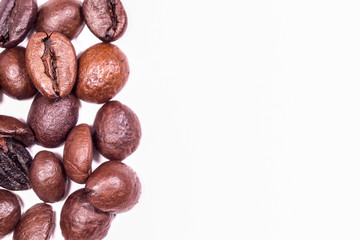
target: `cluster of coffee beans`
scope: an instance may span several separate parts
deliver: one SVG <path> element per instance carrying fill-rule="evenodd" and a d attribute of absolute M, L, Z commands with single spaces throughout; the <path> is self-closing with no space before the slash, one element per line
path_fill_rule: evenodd
<path fill-rule="evenodd" d="M 104 239 L 115 215 L 129 210 L 137 204 L 141 193 L 141 185 L 137 174 L 122 161 L 137 149 L 141 136 L 141 127 L 136 114 L 128 107 L 118 101 L 111 100 L 126 84 L 129 74 L 129 68 L 126 56 L 117 46 L 110 43 L 120 38 L 127 28 L 127 15 L 120 0 L 70 0 L 49 0 L 38 9 L 36 0 L 0 0 L 0 47 L 6 48 L 0 55 L 0 88 L 2 92 L 12 98 L 20 100 L 34 97 L 25 123 L 11 116 L 0 115 L 0 186 L 5 189 L 0 189 L 0 239 L 14 231 L 13 239 L 32 239 L 43 240 L 50 239 L 55 226 L 53 209 L 49 203 L 54 203 L 66 198 L 60 214 L 60 227 L 64 239 L 91 240 Z M 80 34 L 85 24 L 95 36 L 103 41 L 85 50 L 78 59 L 71 41 Z M 80 100 L 103 105 L 95 115 L 93 127 L 84 123 L 78 124 Z M 21 215 L 20 198 L 11 191 L 32 189 L 42 202 L 34 205 Z M 40 151 L 33 158 L 26 148 L 34 144 L 47 148 L 55 148 L 64 144 L 62 157 L 47 150 Z M 93 170 L 92 165 L 94 151 L 93 147 L 108 160 Z M 69 180 L 85 186 L 66 197 Z M 29 35 L 29 40 L 26 48 L 16 46 Z"/>

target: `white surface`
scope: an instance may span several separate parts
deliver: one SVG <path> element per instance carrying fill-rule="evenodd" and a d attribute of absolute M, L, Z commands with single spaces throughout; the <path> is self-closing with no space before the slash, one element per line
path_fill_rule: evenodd
<path fill-rule="evenodd" d="M 142 181 L 143 193 L 140 203 L 131 211 L 116 217 L 106 239 L 196 240 L 200 239 L 277 240 L 359 239 L 360 211 L 360 90 L 360 3 L 356 1 L 336 1 L 314 0 L 294 1 L 282 0 L 226 1 L 123 0 L 130 22 L 126 35 L 116 43 L 129 58 L 131 73 L 128 83 L 116 98 L 131 107 L 138 115 L 142 124 L 143 136 L 139 149 L 124 162 L 136 170 Z M 0 108 L 1 113 L 26 118 L 30 102 L 17 102 L 3 96 Z M 78 53 L 99 41 L 85 28 L 79 38 L 73 42 Z M 99 105 L 82 103 L 79 123 L 92 122 Z M 26 209 L 38 200 L 30 190 L 23 198 Z M 62 203 L 52 204 L 59 215 Z M 62 239 L 57 225 L 55 239 Z M 33 155 L 41 148 L 31 148 Z"/>

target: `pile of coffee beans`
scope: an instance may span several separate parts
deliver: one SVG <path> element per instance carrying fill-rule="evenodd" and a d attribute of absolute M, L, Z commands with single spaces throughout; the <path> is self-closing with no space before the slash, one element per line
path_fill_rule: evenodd
<path fill-rule="evenodd" d="M 0 0 L 0 47 L 5 48 L 0 54 L 0 91 L 11 98 L 20 100 L 33 98 L 27 117 L 27 123 L 11 116 L 0 115 L 0 188 L 0 239 L 13 232 L 13 240 L 28 239 L 46 240 L 51 238 L 55 228 L 55 213 L 50 203 L 64 201 L 60 216 L 60 228 L 64 239 L 89 240 L 103 239 L 107 234 L 115 215 L 131 210 L 138 202 L 141 194 L 141 184 L 136 172 L 122 162 L 137 149 L 141 138 L 141 129 L 139 120 L 134 112 L 124 104 L 112 99 L 124 88 L 129 76 L 129 66 L 126 55 L 115 45 L 109 43 L 121 38 L 127 27 L 127 16 L 121 0 L 49 0 L 38 9 L 37 0 Z M 81 33 L 85 24 L 96 37 L 102 41 L 90 47 L 78 57 L 71 41 Z M 81 101 L 96 104 L 103 104 L 94 117 L 93 125 L 78 123 Z M 39 202 L 22 213 L 22 202 L 28 201 L 17 196 L 13 191 L 31 190 L 38 196 Z M 64 146 L 62 156 L 53 152 L 49 149 L 37 152 L 33 157 L 27 148 L 35 144 L 48 148 Z M 92 169 L 95 150 L 109 160 Z M 83 185 L 82 188 L 72 193 L 69 192 L 70 180 Z M 29 40 L 26 48 L 16 46 L 28 36 Z"/>

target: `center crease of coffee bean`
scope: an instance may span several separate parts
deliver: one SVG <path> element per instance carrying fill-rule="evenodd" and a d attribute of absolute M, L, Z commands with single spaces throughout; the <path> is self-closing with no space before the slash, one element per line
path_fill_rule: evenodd
<path fill-rule="evenodd" d="M 114 35 L 116 31 L 117 25 L 118 24 L 116 12 L 116 4 L 115 0 L 108 0 L 108 8 L 109 10 L 112 23 L 112 25 L 108 28 L 106 33 L 106 37 L 108 37 L 112 38 Z"/>
<path fill-rule="evenodd" d="M 14 20 L 16 16 L 18 11 L 17 12 L 16 5 L 16 0 L 13 0 L 13 5 L 12 5 L 10 10 L 7 13 L 7 14 L 6 18 L 1 27 L 1 31 L 0 42 L 6 43 L 9 39 L 9 30 L 10 26 Z"/>
<path fill-rule="evenodd" d="M 56 56 L 54 50 L 51 45 L 51 33 L 50 35 L 43 39 L 42 42 L 44 43 L 45 47 L 43 56 L 41 58 L 43 62 L 45 70 L 45 73 L 49 78 L 52 82 L 52 86 L 55 93 L 59 96 L 59 90 L 57 80 L 57 75 Z"/>

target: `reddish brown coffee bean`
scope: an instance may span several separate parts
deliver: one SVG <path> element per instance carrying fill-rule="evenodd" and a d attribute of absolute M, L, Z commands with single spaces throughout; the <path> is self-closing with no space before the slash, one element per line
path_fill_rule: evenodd
<path fill-rule="evenodd" d="M 70 179 L 77 183 L 81 184 L 85 183 L 92 170 L 91 165 L 93 157 L 93 146 L 90 127 L 86 124 L 80 124 L 72 129 L 68 136 L 64 146 L 63 161 L 65 170 Z"/>
<path fill-rule="evenodd" d="M 95 146 L 102 155 L 111 160 L 122 160 L 134 152 L 137 148 L 140 142 L 141 134 L 141 128 L 140 123 L 135 113 L 131 109 L 117 101 L 110 101 L 103 105 L 99 110 L 96 115 L 94 123 L 94 132 L 93 137 Z"/>
<path fill-rule="evenodd" d="M 78 118 L 80 104 L 78 99 L 72 94 L 71 94 L 59 99 L 53 99 L 51 100 L 39 94 L 34 98 L 29 111 L 27 121 L 29 126 L 32 130 L 38 143 L 43 146 L 49 148 L 56 147 L 63 143 L 71 129 L 76 125 Z"/>
<path fill-rule="evenodd" d="M 22 143 L 26 146 L 31 146 L 34 142 L 34 136 L 30 128 L 24 123 L 17 119 L 13 117 L 4 115 L 0 115 L 0 138 L 4 137 L 16 139 L 16 140 L 21 142 Z"/>
<path fill-rule="evenodd" d="M 36 194 L 42 201 L 47 202 L 53 203 L 59 201 L 63 197 L 65 193 L 66 183 L 66 176 L 61 162 L 54 153 L 47 151 L 39 151 L 35 156 L 31 165 L 29 173 L 29 178 L 33 189 Z"/>
<path fill-rule="evenodd" d="M 85 189 L 89 192 L 88 197 L 89 202 L 98 209 L 107 212 L 120 213 L 125 212 L 133 208 L 137 204 L 141 194 L 141 183 L 136 173 L 129 167 L 121 162 L 113 161 L 109 161 L 100 165 L 88 178 Z"/>
<path fill-rule="evenodd" d="M 27 34 L 31 29 L 36 19 L 37 13 L 37 4 L 36 0 L 2 0 L 0 3 L 0 47 L 9 48 L 15 47 L 19 43 L 24 40 Z"/>
<path fill-rule="evenodd" d="M 81 2 L 78 0 L 49 0 L 40 7 L 36 24 L 36 32 L 59 32 L 63 34 L 70 39 L 74 38 L 80 33 L 83 28 L 85 23 L 82 13 Z"/>
<path fill-rule="evenodd" d="M 5 49 L 0 55 L 0 85 L 3 92 L 10 97 L 20 100 L 25 99 L 31 98 L 35 95 L 37 91 L 31 80 L 29 76 L 26 68 L 25 57 L 25 48 L 21 47 L 14 47 L 16 48 Z"/>
<path fill-rule="evenodd" d="M 129 72 L 129 68 L 127 59 L 123 52 L 115 45 L 103 43 L 99 43 L 87 49 L 81 56 L 79 60 L 79 66 L 78 79 L 75 87 L 76 95 L 81 99 L 88 102 L 99 103 L 103 103 L 109 100 L 117 94 L 124 86 L 128 80 Z"/>
<path fill-rule="evenodd" d="M 67 96 L 70 93 L 75 83 L 77 70 L 77 64 L 75 50 L 69 39 L 64 36 L 63 34 L 55 32 L 49 33 L 40 32 L 33 35 L 29 41 L 26 50 L 26 64 L 28 72 L 33 83 L 40 93 L 46 96 L 50 99 Z"/>
<path fill-rule="evenodd" d="M 84 189 L 79 189 L 70 195 L 63 205 L 61 213 L 60 222 L 61 231 L 63 236 L 65 240 L 99 240 L 104 238 L 107 234 L 110 227 L 111 222 L 114 217 L 113 214 L 103 212 L 97 209 L 88 202 L 87 198 L 87 194 Z"/>
<path fill-rule="evenodd" d="M 19 200 L 16 195 L 12 193 L 9 191 L 0 189 L 0 239 L 4 237 L 13 231 L 20 219 L 21 215 L 21 209 Z"/>
<path fill-rule="evenodd" d="M 127 27 L 127 16 L 124 8 L 120 0 L 84 0 L 83 7 L 83 12 L 86 23 L 90 30 L 94 35 L 100 39 L 105 42 L 109 42 L 114 41 L 120 38 L 124 33 Z"/>
<path fill-rule="evenodd" d="M 23 215 L 21 219 L 14 232 L 13 240 L 49 240 L 52 234 L 55 225 L 54 218 L 54 213 L 51 206 L 47 204 L 43 203 L 38 203 L 27 210 Z"/>

